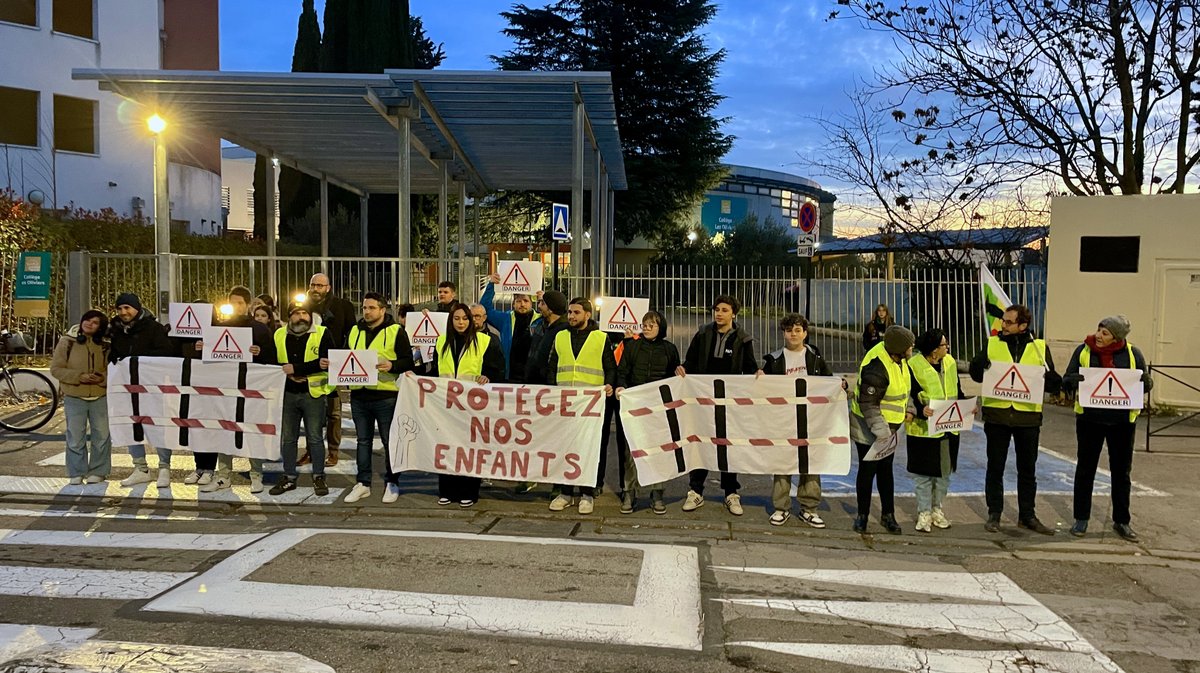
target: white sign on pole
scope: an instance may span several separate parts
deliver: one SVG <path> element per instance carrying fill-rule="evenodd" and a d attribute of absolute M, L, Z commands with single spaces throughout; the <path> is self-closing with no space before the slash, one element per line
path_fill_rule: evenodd
<path fill-rule="evenodd" d="M 1092 408 L 1123 409 L 1129 410 L 1142 409 L 1144 405 L 1144 394 L 1141 369 L 1092 368 L 1088 367 L 1079 370 L 1084 379 L 1080 384 L 1078 393 L 1081 406 Z"/>
<path fill-rule="evenodd" d="M 446 327 L 449 319 L 449 314 L 444 312 L 430 312 L 427 316 L 422 312 L 414 312 L 407 313 L 405 323 L 409 336 L 411 345 L 420 349 L 422 357 L 422 362 L 428 363 L 434 360 L 437 339 Z"/>
<path fill-rule="evenodd" d="M 595 308 L 597 321 L 601 331 L 610 332 L 623 332 L 629 328 L 637 333 L 641 333 L 641 319 L 649 310 L 649 299 L 639 298 L 613 297 L 601 297 L 597 299 Z"/>
<path fill-rule="evenodd" d="M 541 262 L 531 261 L 501 261 L 498 265 L 498 274 L 502 280 L 497 292 L 533 294 L 543 289 L 543 268 Z"/>
<path fill-rule="evenodd" d="M 931 400 L 927 407 L 932 410 L 933 415 L 926 419 L 931 432 L 935 433 L 971 431 L 974 425 L 974 418 L 979 399 L 975 397 L 963 400 Z"/>
<path fill-rule="evenodd" d="M 378 364 L 377 351 L 369 349 L 358 350 L 330 349 L 329 354 L 329 366 L 330 384 L 338 386 L 372 386 L 378 384 L 378 371 L 375 366 Z"/>
<path fill-rule="evenodd" d="M 207 327 L 202 330 L 202 361 L 209 362 L 229 361 L 238 362 L 253 362 L 253 357 L 250 348 L 253 344 L 253 329 L 245 327 Z"/>
<path fill-rule="evenodd" d="M 984 374 L 982 385 L 982 397 L 1011 401 L 1040 404 L 1043 400 L 1046 368 L 1042 366 L 1000 362 L 993 361 Z"/>
<path fill-rule="evenodd" d="M 811 233 L 800 233 L 797 238 L 797 256 L 802 257 L 812 257 L 816 249 L 818 239 L 818 235 L 815 231 Z"/>
<path fill-rule="evenodd" d="M 554 203 L 552 206 L 552 241 L 569 241 L 569 207 L 565 204 Z"/>
<path fill-rule="evenodd" d="M 204 328 L 212 326 L 213 305 L 205 303 L 169 303 L 169 323 L 168 337 L 202 338 Z"/>

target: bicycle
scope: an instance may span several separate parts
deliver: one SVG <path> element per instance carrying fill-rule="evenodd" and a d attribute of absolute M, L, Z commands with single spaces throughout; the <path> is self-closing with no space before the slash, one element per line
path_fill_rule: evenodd
<path fill-rule="evenodd" d="M 14 432 L 31 432 L 47 424 L 56 412 L 59 402 L 58 388 L 51 379 L 39 371 L 17 367 L 10 367 L 9 363 L 13 355 L 33 353 L 26 339 L 22 334 L 2 330 L 0 334 L 0 428 Z"/>

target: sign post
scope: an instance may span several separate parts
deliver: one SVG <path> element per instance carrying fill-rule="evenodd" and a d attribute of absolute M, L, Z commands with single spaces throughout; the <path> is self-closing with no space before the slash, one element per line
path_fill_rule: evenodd
<path fill-rule="evenodd" d="M 14 295 L 14 312 L 17 317 L 49 318 L 49 299 L 51 279 L 51 268 L 52 252 L 23 252 L 19 254 Z"/>
<path fill-rule="evenodd" d="M 810 201 L 806 201 L 800 209 L 798 220 L 800 232 L 797 238 L 797 253 L 798 257 L 812 258 L 818 243 L 819 233 L 818 226 L 819 218 L 816 205 Z"/>
<path fill-rule="evenodd" d="M 559 242 L 569 241 L 569 206 L 565 204 L 552 203 L 552 226 L 551 230 L 553 267 L 552 274 L 553 289 L 557 290 L 559 286 Z"/>

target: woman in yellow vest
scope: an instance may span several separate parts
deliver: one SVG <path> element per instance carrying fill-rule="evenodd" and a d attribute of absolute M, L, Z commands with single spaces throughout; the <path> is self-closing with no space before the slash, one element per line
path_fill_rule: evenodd
<path fill-rule="evenodd" d="M 907 438 L 908 472 L 913 475 L 918 513 L 915 529 L 929 534 L 933 527 L 947 528 L 951 525 L 942 510 L 942 503 L 948 491 L 951 474 L 956 471 L 959 448 L 959 432 L 932 432 L 929 427 L 932 411 L 928 405 L 933 400 L 961 399 L 956 361 L 949 355 L 949 342 L 943 331 L 935 328 L 927 331 L 917 338 L 915 346 L 919 352 L 909 359 L 912 383 L 910 396 L 916 409 L 913 419 L 905 423 Z"/>
<path fill-rule="evenodd" d="M 1112 485 L 1111 489 L 1113 530 L 1125 540 L 1136 542 L 1139 538 L 1130 526 L 1130 511 L 1131 472 L 1136 421 L 1139 410 L 1082 407 L 1076 394 L 1075 410 L 1078 457 L 1074 481 L 1074 525 L 1070 532 L 1079 538 L 1086 534 L 1090 517 L 1094 482 L 1101 452 L 1107 442 Z M 1152 385 L 1143 354 L 1126 340 L 1131 327 L 1126 316 L 1116 315 L 1101 319 L 1095 333 L 1091 335 L 1074 351 L 1063 379 L 1063 390 L 1073 393 L 1077 392 L 1083 379 L 1079 368 L 1104 368 L 1140 370 L 1144 391 L 1148 392 Z"/>
<path fill-rule="evenodd" d="M 437 337 L 432 376 L 469 380 L 480 384 L 502 381 L 505 364 L 498 340 L 476 330 L 468 306 L 462 303 L 455 303 L 450 306 L 449 333 Z M 472 507 L 478 500 L 481 478 L 457 475 L 439 474 L 439 505 L 449 505 L 456 500 L 462 508 Z"/>

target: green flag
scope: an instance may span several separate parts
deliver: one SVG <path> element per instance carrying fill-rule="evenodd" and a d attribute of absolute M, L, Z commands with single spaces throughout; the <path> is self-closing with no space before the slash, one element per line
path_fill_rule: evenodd
<path fill-rule="evenodd" d="M 980 264 L 980 278 L 985 328 L 990 336 L 999 334 L 1001 327 L 1004 313 L 1012 303 L 1009 297 L 985 264 Z"/>

